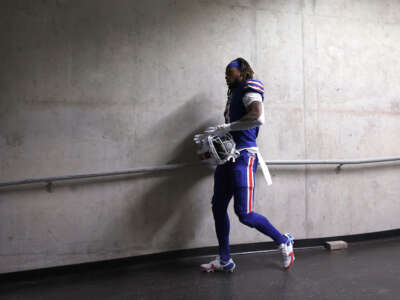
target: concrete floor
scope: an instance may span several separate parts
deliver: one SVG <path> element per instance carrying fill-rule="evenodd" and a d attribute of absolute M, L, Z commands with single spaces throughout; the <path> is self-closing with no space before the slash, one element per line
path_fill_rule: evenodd
<path fill-rule="evenodd" d="M 400 291 L 400 238 L 351 243 L 349 248 L 341 251 L 330 252 L 322 248 L 297 249 L 295 266 L 288 271 L 283 271 L 280 266 L 280 257 L 278 252 L 245 254 L 233 256 L 238 268 L 232 274 L 220 273 L 202 273 L 197 266 L 210 258 L 199 257 L 142 264 L 128 265 L 124 267 L 101 269 L 79 273 L 60 275 L 43 279 L 38 278 L 4 283 L 0 285 L 0 296 L 2 300 L 13 299 L 181 299 L 315 299 L 397 299 Z"/>

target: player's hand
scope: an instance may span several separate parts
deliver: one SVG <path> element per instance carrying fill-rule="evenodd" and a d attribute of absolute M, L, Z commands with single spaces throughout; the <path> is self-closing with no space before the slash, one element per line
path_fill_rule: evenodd
<path fill-rule="evenodd" d="M 207 136 L 206 134 L 196 134 L 193 139 L 193 141 L 197 144 L 201 144 L 203 141 Z"/>
<path fill-rule="evenodd" d="M 205 133 L 209 135 L 220 136 L 224 135 L 230 131 L 230 127 L 229 124 L 222 124 L 214 127 L 210 127 L 205 130 Z"/>

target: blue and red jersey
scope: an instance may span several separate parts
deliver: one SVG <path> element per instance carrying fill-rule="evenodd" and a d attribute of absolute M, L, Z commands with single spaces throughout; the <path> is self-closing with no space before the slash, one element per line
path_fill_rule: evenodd
<path fill-rule="evenodd" d="M 246 108 L 243 102 L 243 98 L 246 93 L 251 92 L 255 92 L 260 94 L 262 98 L 262 101 L 264 101 L 264 87 L 262 82 L 258 80 L 253 79 L 249 79 L 240 83 L 238 86 L 233 89 L 228 91 L 228 98 L 224 114 L 225 118 L 225 123 L 229 123 L 237 121 L 241 119 L 247 112 Z M 258 135 L 259 130 L 259 126 L 245 130 L 235 131 L 230 132 L 236 144 L 237 149 L 252 147 L 257 147 L 256 139 Z"/>

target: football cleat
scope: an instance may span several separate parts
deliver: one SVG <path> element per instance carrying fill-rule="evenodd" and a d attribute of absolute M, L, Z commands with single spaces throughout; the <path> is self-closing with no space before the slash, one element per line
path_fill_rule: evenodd
<path fill-rule="evenodd" d="M 205 264 L 201 264 L 200 267 L 203 271 L 208 272 L 220 271 L 227 272 L 233 272 L 236 266 L 231 257 L 228 262 L 225 262 L 221 261 L 219 255 L 215 258 L 215 259 L 210 262 Z"/>
<path fill-rule="evenodd" d="M 283 268 L 287 270 L 292 266 L 295 259 L 294 253 L 293 249 L 294 239 L 292 235 L 288 233 L 287 233 L 283 235 L 287 237 L 287 242 L 285 243 L 280 244 L 279 248 L 281 252 L 283 261 Z"/>

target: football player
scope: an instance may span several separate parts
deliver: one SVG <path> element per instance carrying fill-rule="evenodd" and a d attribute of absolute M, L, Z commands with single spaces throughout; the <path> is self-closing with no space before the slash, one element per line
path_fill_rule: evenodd
<path fill-rule="evenodd" d="M 294 237 L 289 233 L 281 234 L 269 221 L 266 217 L 254 211 L 255 176 L 259 159 L 257 153 L 257 138 L 260 127 L 264 122 L 264 110 L 263 106 L 264 96 L 264 87 L 262 82 L 253 78 L 254 73 L 248 62 L 242 58 L 237 58 L 229 63 L 226 68 L 225 77 L 228 88 L 226 107 L 224 113 L 225 123 L 217 126 L 208 128 L 206 134 L 217 136 L 222 136 L 229 132 L 232 136 L 241 155 L 236 159 L 217 166 L 214 176 L 214 191 L 211 203 L 217 237 L 219 245 L 219 254 L 213 261 L 200 265 L 201 269 L 208 272 L 217 271 L 233 272 L 236 266 L 230 254 L 229 239 L 230 223 L 227 211 L 228 205 L 232 197 L 234 197 L 234 210 L 241 223 L 253 228 L 272 238 L 282 253 L 284 269 L 290 269 L 295 259 L 293 249 Z"/>

